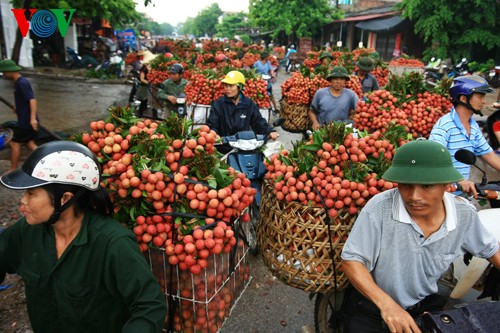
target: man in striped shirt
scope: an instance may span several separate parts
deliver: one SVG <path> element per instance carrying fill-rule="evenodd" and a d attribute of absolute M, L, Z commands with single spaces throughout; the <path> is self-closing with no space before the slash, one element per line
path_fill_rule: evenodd
<path fill-rule="evenodd" d="M 463 192 L 471 193 L 476 196 L 477 192 L 474 186 L 474 182 L 469 180 L 470 172 L 470 166 L 459 162 L 454 158 L 455 152 L 460 149 L 466 149 L 481 157 L 483 160 L 496 170 L 500 171 L 500 159 L 489 145 L 483 135 L 476 121 L 472 118 L 473 114 L 477 114 L 482 115 L 481 110 L 485 102 L 485 94 L 495 91 L 488 84 L 484 78 L 472 75 L 455 78 L 449 92 L 454 106 L 450 112 L 439 119 L 434 126 L 431 132 L 429 139 L 439 142 L 447 148 L 452 157 L 453 164 L 458 171 L 463 175 L 464 180 L 457 183 L 461 186 Z"/>
<path fill-rule="evenodd" d="M 442 310 L 447 298 L 437 294 L 438 290 L 437 282 L 453 261 L 468 252 L 479 258 L 484 258 L 500 269 L 500 256 L 499 243 L 494 235 L 482 225 L 475 208 L 465 199 L 446 192 L 449 184 L 463 179 L 462 175 L 454 168 L 449 154 L 445 147 L 435 141 L 417 140 L 405 144 L 397 150 L 391 166 L 382 176 L 384 180 L 398 183 L 398 187 L 378 194 L 369 200 L 358 216 L 342 251 L 342 269 L 354 288 L 346 290 L 342 309 L 345 333 L 383 333 L 392 332 L 421 333 L 416 322 L 422 313 Z"/>

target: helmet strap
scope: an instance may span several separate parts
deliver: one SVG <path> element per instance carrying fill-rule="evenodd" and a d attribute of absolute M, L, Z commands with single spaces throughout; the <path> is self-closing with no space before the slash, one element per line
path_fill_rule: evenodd
<path fill-rule="evenodd" d="M 61 201 L 63 193 L 55 193 L 54 196 L 54 211 L 47 221 L 45 222 L 47 226 L 51 226 L 52 225 L 58 221 L 62 213 L 68 208 L 79 198 L 86 192 L 86 190 L 82 188 L 77 191 L 73 196 L 62 205 L 61 206 Z"/>
<path fill-rule="evenodd" d="M 471 103 L 470 105 L 470 100 L 472 96 L 472 94 L 470 95 L 464 95 L 468 101 L 465 103 L 460 100 L 460 96 L 458 100 L 457 99 L 457 104 L 461 105 L 472 111 L 473 111 L 473 113 L 478 115 L 483 116 L 483 115 L 481 111 L 482 110 L 478 110 L 472 107 Z"/>

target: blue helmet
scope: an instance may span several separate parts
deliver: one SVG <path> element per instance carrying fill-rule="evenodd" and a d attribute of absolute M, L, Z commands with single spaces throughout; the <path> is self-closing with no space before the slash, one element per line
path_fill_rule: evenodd
<path fill-rule="evenodd" d="M 489 85 L 487 81 L 483 78 L 479 76 L 473 75 L 468 76 L 463 76 L 455 78 L 451 87 L 449 91 L 450 96 L 453 101 L 459 101 L 459 98 L 461 95 L 470 96 L 475 93 L 479 93 L 484 94 L 494 92 L 494 91 Z"/>

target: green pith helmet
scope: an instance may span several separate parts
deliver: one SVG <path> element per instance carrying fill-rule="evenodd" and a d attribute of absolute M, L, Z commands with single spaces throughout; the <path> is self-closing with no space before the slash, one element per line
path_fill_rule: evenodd
<path fill-rule="evenodd" d="M 438 142 L 426 140 L 417 140 L 405 144 L 397 150 L 391 165 L 387 171 L 383 174 L 382 178 L 388 181 L 405 184 L 447 184 L 463 180 L 464 178 L 455 168 L 452 163 L 451 156 L 448 150 Z"/>
<path fill-rule="evenodd" d="M 319 59 L 321 60 L 325 58 L 330 58 L 330 60 L 334 58 L 333 57 L 331 53 L 329 52 L 323 52 L 320 54 L 320 58 Z"/>
<path fill-rule="evenodd" d="M 371 58 L 375 61 L 376 61 L 380 60 L 380 56 L 378 52 L 375 51 L 369 54 L 370 59 Z"/>
<path fill-rule="evenodd" d="M 13 60 L 5 59 L 7 60 L 0 60 L 0 72 L 17 72 L 21 70 L 22 68 L 17 65 Z"/>
<path fill-rule="evenodd" d="M 348 75 L 347 71 L 344 67 L 340 66 L 336 66 L 331 70 L 326 79 L 326 80 L 330 81 L 333 78 L 339 77 L 344 78 L 347 80 L 350 80 L 350 76 Z"/>
<path fill-rule="evenodd" d="M 374 63 L 372 59 L 368 57 L 361 57 L 356 63 L 356 65 L 360 70 L 369 71 L 373 70 L 374 66 Z"/>

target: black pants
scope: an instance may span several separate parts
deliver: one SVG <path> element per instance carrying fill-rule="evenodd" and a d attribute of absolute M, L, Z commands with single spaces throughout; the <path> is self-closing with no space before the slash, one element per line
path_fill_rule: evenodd
<path fill-rule="evenodd" d="M 344 333 L 385 333 L 390 332 L 382 318 L 380 311 L 375 304 L 374 304 L 355 289 L 346 290 L 343 307 Z M 428 296 L 416 305 L 407 310 L 419 325 L 419 317 L 425 311 L 429 312 L 442 310 L 446 302 L 446 298 L 435 294 Z"/>

